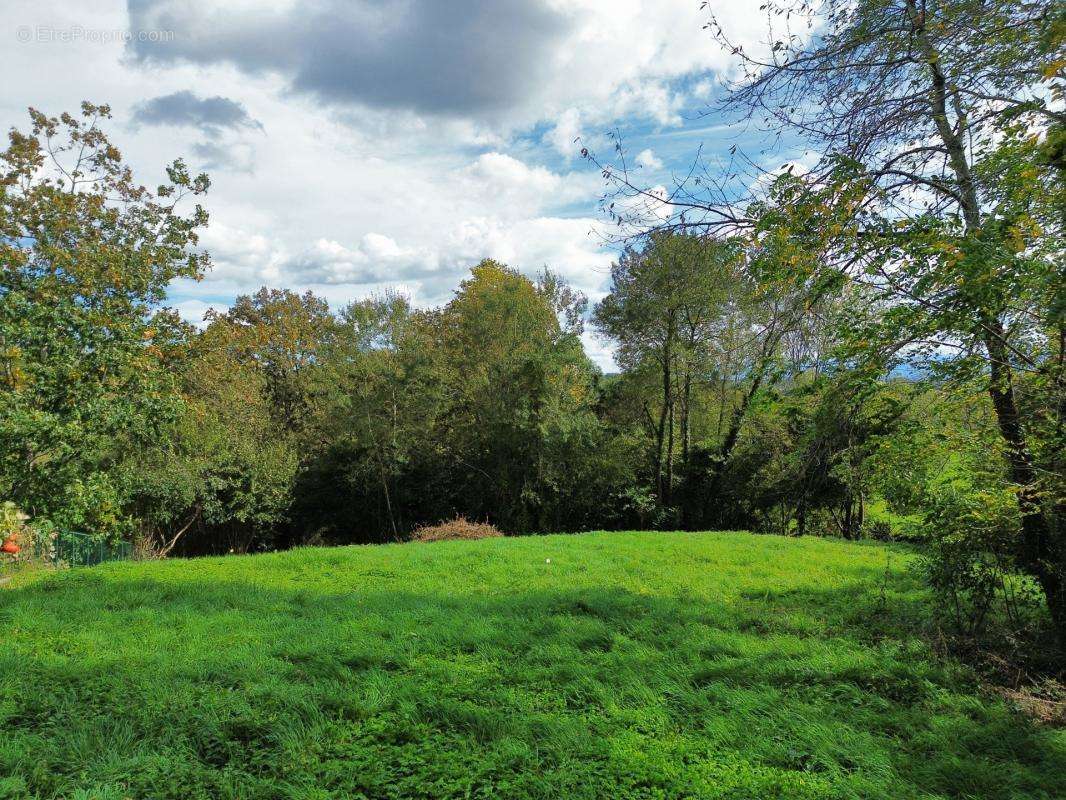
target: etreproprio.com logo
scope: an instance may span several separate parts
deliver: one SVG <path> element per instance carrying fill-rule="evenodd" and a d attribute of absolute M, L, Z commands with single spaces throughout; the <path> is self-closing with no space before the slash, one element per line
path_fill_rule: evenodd
<path fill-rule="evenodd" d="M 16 29 L 16 39 L 22 43 L 78 43 L 83 42 L 105 44 L 135 42 L 169 42 L 175 39 L 174 31 L 164 30 L 139 30 L 91 28 L 80 26 L 59 27 L 42 25 L 22 25 Z"/>

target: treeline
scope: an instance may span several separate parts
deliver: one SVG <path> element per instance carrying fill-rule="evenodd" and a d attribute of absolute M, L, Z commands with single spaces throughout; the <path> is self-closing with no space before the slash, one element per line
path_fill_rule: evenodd
<path fill-rule="evenodd" d="M 374 542 L 402 538 L 416 526 L 463 515 L 517 533 L 646 527 L 744 527 L 781 532 L 863 534 L 865 504 L 879 488 L 866 467 L 875 442 L 897 432 L 916 389 L 906 382 L 860 381 L 830 357 L 837 300 L 813 304 L 810 286 L 779 281 L 771 289 L 754 281 L 739 244 L 677 234 L 658 234 L 624 253 L 613 268 L 610 294 L 595 308 L 548 270 L 535 281 L 490 260 L 477 265 L 441 309 L 418 310 L 397 294 L 358 301 L 335 313 L 314 295 L 266 289 L 245 297 L 197 331 L 163 307 L 167 286 L 177 277 L 199 277 L 211 264 L 195 238 L 207 215 L 197 206 L 182 217 L 178 201 L 207 191 L 207 178 L 190 176 L 180 161 L 168 170 L 171 183 L 153 192 L 137 185 L 100 127 L 109 110 L 86 104 L 81 118 L 33 115 L 29 134 L 14 133 L 4 159 L 0 352 L 3 356 L 0 490 L 38 525 L 133 540 L 151 552 L 192 554 L 271 549 L 312 542 Z M 586 357 L 579 337 L 590 315 L 596 333 L 616 344 L 623 373 L 605 376 Z"/>
<path fill-rule="evenodd" d="M 579 342 L 581 299 L 546 272 L 537 283 L 488 260 L 475 267 L 449 304 L 434 310 L 413 310 L 403 297 L 391 295 L 350 304 L 336 316 L 314 295 L 264 289 L 240 300 L 226 313 L 215 315 L 202 333 L 192 334 L 179 373 L 186 407 L 163 442 L 140 453 L 131 483 L 133 515 L 158 542 L 189 524 L 178 551 L 197 552 L 272 548 L 307 542 L 378 542 L 402 538 L 416 526 L 461 515 L 492 522 L 507 532 L 576 530 L 623 523 L 624 511 L 610 507 L 612 491 L 630 479 L 629 453 L 617 453 L 597 415 L 598 375 Z"/>
<path fill-rule="evenodd" d="M 855 538 L 911 514 L 936 456 L 926 445 L 926 467 L 907 451 L 907 437 L 929 426 L 914 415 L 915 401 L 933 402 L 945 393 L 902 379 L 877 379 L 845 353 L 858 289 L 829 293 L 807 279 L 759 280 L 752 261 L 765 256 L 739 240 L 660 232 L 624 252 L 612 269 L 610 293 L 596 308 L 547 269 L 535 281 L 490 260 L 475 266 L 443 308 L 415 309 L 399 294 L 361 300 L 335 313 L 315 295 L 268 289 L 241 298 L 197 331 L 163 307 L 167 286 L 177 277 L 199 277 L 211 264 L 195 238 L 207 215 L 197 206 L 181 217 L 177 202 L 208 190 L 206 176 L 192 177 L 179 162 L 169 169 L 170 184 L 151 192 L 137 185 L 99 126 L 108 109 L 86 105 L 81 119 L 33 114 L 30 134 L 14 134 L 5 155 L 1 352 L 3 356 L 0 489 L 38 525 L 128 539 L 157 554 L 243 552 L 311 543 L 381 542 L 405 537 L 414 527 L 462 515 L 514 533 L 634 528 L 747 528 L 785 533 L 829 533 Z M 589 318 L 596 333 L 616 345 L 622 374 L 605 376 L 585 355 L 580 337 Z M 987 446 L 990 422 L 961 426 Z M 895 474 L 902 457 L 909 470 L 909 493 Z M 871 501 L 879 504 L 878 528 L 866 517 Z M 894 535 L 914 533 L 898 523 Z"/>
<path fill-rule="evenodd" d="M 828 374 L 811 347 L 825 333 L 805 315 L 783 316 L 746 291 L 734 263 L 709 242 L 662 236 L 618 262 L 613 293 L 594 310 L 596 329 L 619 340 L 626 370 L 606 377 L 587 359 L 580 341 L 586 301 L 546 271 L 536 282 L 494 261 L 481 262 L 442 308 L 416 311 L 402 296 L 388 295 L 352 303 L 336 316 L 314 295 L 264 289 L 211 318 L 203 333 L 189 332 L 182 357 L 170 366 L 180 384 L 182 411 L 166 432 L 129 462 L 124 483 L 133 532 L 167 549 L 176 535 L 176 553 L 245 551 L 312 542 L 380 542 L 404 537 L 416 526 L 461 516 L 490 522 L 510 534 L 596 529 L 741 527 L 789 533 L 819 532 L 856 538 L 864 532 L 863 507 L 879 484 L 863 472 L 876 440 L 897 432 L 916 388 L 904 381 L 848 387 L 849 374 Z M 718 306 L 690 278 L 694 268 L 718 275 Z M 619 312 L 642 319 L 639 342 L 630 328 L 611 328 Z M 662 280 L 675 282 L 673 295 L 660 294 Z M 677 248 L 687 255 L 678 261 L 661 257 Z"/>

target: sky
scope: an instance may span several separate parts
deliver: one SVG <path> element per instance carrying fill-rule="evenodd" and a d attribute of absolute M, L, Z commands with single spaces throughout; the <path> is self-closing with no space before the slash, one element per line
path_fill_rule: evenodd
<path fill-rule="evenodd" d="M 178 156 L 213 180 L 204 204 L 212 218 L 201 239 L 215 266 L 202 282 L 181 281 L 172 287 L 169 301 L 191 323 L 263 285 L 316 292 L 335 308 L 390 287 L 405 292 L 418 307 L 446 303 L 468 270 L 483 258 L 494 258 L 532 276 L 547 265 L 595 302 L 606 293 L 615 250 L 603 240 L 610 228 L 597 203 L 605 188 L 600 174 L 579 155 L 582 147 L 610 154 L 609 132 L 619 132 L 646 185 L 671 185 L 700 149 L 711 158 L 736 144 L 757 152 L 760 134 L 714 112 L 722 81 L 735 66 L 703 27 L 710 18 L 701 0 L 207 0 L 5 0 L 0 29 L 0 126 L 26 129 L 28 105 L 52 115 L 76 110 L 83 99 L 111 105 L 110 133 L 143 184 L 159 183 L 165 165 Z M 753 50 L 765 37 L 756 0 L 720 0 L 715 7 L 729 35 Z M 610 347 L 590 331 L 585 336 L 586 352 L 606 370 L 614 370 Z"/>

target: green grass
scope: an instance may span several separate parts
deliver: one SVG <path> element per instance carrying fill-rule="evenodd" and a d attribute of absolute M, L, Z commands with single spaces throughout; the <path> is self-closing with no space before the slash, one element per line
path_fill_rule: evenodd
<path fill-rule="evenodd" d="M 1041 728 L 979 690 L 970 672 L 936 658 L 916 633 L 929 602 L 907 570 L 908 552 L 901 547 L 733 534 L 625 533 L 292 551 L 263 556 L 109 565 L 52 575 L 0 593 L 0 797 L 141 798 L 632 798 L 1049 798 L 1066 796 L 1066 732 Z"/>

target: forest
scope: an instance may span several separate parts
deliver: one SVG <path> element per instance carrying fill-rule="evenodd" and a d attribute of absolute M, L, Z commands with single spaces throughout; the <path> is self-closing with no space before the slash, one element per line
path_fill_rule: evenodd
<path fill-rule="evenodd" d="M 163 185 L 147 189 L 134 178 L 108 128 L 110 108 L 85 102 L 79 112 L 52 116 L 33 108 L 0 157 L 0 487 L 6 520 L 21 519 L 40 536 L 64 529 L 131 543 L 144 555 L 204 555 L 403 540 L 417 527 L 463 516 L 513 534 L 633 529 L 739 529 L 786 535 L 907 540 L 922 549 L 924 574 L 958 627 L 976 633 L 991 616 L 1038 608 L 1061 637 L 1066 633 L 1066 532 L 1063 528 L 1066 305 L 1063 252 L 1064 195 L 1063 10 L 1051 3 L 954 0 L 929 6 L 921 2 L 820 3 L 820 37 L 783 36 L 767 58 L 746 55 L 725 109 L 795 131 L 821 153 L 815 166 L 762 172 L 738 153 L 699 166 L 665 193 L 639 183 L 620 140 L 609 158 L 586 149 L 584 160 L 604 178 L 603 212 L 615 223 L 617 254 L 604 298 L 593 304 L 548 267 L 534 276 L 489 259 L 473 265 L 446 305 L 423 309 L 393 291 L 334 308 L 313 293 L 265 287 L 193 327 L 166 306 L 168 287 L 177 279 L 200 279 L 212 265 L 197 236 L 208 224 L 209 179 L 175 160 Z M 581 337 L 588 332 L 614 347 L 620 371 L 605 374 L 586 356 Z M 770 15 L 814 13 L 806 2 L 770 2 Z M 710 33 L 727 49 L 731 42 L 712 20 Z"/>

